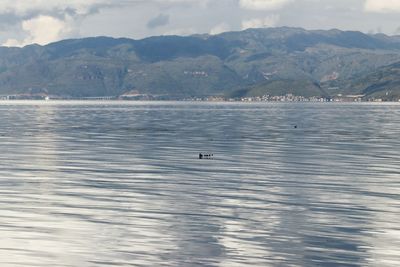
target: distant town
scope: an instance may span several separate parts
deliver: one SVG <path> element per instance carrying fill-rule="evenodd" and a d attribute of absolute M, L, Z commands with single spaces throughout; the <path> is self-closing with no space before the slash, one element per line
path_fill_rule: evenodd
<path fill-rule="evenodd" d="M 232 98 L 221 96 L 193 97 L 183 98 L 173 97 L 166 95 L 135 94 L 126 94 L 118 96 L 79 97 L 75 97 L 40 94 L 15 94 L 13 95 L 4 95 L 0 96 L 0 100 L 6 101 L 19 100 L 46 100 L 44 101 L 53 100 L 110 100 L 145 101 L 184 101 L 201 102 L 199 101 L 208 102 L 400 102 L 400 99 L 387 101 L 389 100 L 378 98 L 367 98 L 363 95 L 338 95 L 332 98 L 324 97 L 306 97 L 289 94 L 278 96 L 273 96 L 269 95 L 248 97 Z"/>

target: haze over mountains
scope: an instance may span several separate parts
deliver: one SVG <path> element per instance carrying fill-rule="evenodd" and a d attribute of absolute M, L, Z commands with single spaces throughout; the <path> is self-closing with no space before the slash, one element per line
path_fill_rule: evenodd
<path fill-rule="evenodd" d="M 72 97 L 116 96 L 126 94 L 147 94 L 172 99 L 192 97 L 220 96 L 231 97 L 291 94 L 308 97 L 314 96 L 331 97 L 339 95 L 364 95 L 371 98 L 376 97 L 392 100 L 400 98 L 400 36 L 388 36 L 381 34 L 371 35 L 355 32 L 335 30 L 323 31 L 308 31 L 303 29 L 282 27 L 284 28 L 252 29 L 239 32 L 230 32 L 217 35 L 195 35 L 187 37 L 171 36 L 153 37 L 141 40 L 119 39 L 100 37 L 61 41 L 44 46 L 32 45 L 21 48 L 0 47 L 0 95 L 35 93 Z"/>

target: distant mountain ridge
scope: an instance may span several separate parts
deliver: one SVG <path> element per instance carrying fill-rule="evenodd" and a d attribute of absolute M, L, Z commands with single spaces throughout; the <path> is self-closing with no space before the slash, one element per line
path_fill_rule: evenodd
<path fill-rule="evenodd" d="M 306 30 L 299 28 L 281 28 L 251 29 L 243 31 L 222 33 L 218 35 L 168 36 L 151 37 L 141 40 L 122 38 L 99 37 L 65 40 L 43 46 L 32 45 L 21 48 L 0 47 L 0 95 L 38 93 L 70 97 L 116 96 L 132 92 L 140 94 L 162 96 L 175 99 L 191 97 L 221 96 L 234 97 L 293 94 L 309 97 L 316 96 L 330 97 L 349 94 L 393 99 L 400 96 L 400 79 L 398 75 L 400 60 L 400 36 L 370 35 L 352 31 L 328 30 Z"/>

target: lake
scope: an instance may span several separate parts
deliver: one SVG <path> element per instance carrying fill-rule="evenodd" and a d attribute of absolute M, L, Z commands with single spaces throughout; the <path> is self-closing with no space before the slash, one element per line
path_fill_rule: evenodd
<path fill-rule="evenodd" d="M 75 266 L 222 266 L 400 266 L 400 105 L 395 103 L 381 104 L 353 103 L 251 103 L 123 102 L 1 101 L 0 109 L 0 267 L 27 266 Z M 212 153 L 214 158 L 199 160 L 199 153 Z"/>

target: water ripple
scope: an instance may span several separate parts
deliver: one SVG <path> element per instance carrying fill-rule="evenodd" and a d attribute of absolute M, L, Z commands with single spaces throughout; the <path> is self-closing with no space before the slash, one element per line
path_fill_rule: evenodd
<path fill-rule="evenodd" d="M 398 224 L 400 216 L 400 104 L 272 104 L 119 102 L 1 102 L 0 107 L 0 225 L 0 264 L 5 267 L 22 266 L 259 266 L 400 266 L 400 228 Z M 212 160 L 198 160 L 199 152 L 215 154 Z"/>

